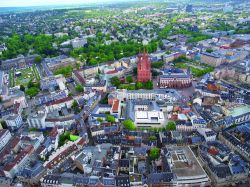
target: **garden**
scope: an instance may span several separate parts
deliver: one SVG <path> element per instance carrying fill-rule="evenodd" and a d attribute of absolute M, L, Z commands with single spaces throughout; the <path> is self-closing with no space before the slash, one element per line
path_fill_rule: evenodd
<path fill-rule="evenodd" d="M 24 69 L 14 70 L 10 70 L 10 77 L 9 75 L 10 81 L 9 79 L 11 88 L 12 87 L 16 85 L 24 85 L 22 86 L 27 87 L 28 83 L 31 81 L 29 80 L 35 81 L 33 80 L 39 81 L 40 79 L 40 75 L 37 69 L 36 65 L 31 66 L 33 67 L 29 67 Z"/>

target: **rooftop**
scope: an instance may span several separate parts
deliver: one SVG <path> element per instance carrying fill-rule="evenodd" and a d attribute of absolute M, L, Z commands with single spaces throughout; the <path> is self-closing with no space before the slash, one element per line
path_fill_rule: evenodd
<path fill-rule="evenodd" d="M 242 115 L 246 113 L 250 113 L 250 106 L 248 105 L 244 106 L 242 106 L 234 108 L 231 110 L 230 109 L 230 114 L 228 115 L 233 115 L 231 116 L 236 117 Z"/>
<path fill-rule="evenodd" d="M 173 164 L 171 170 L 172 168 L 173 174 L 174 172 L 177 177 L 178 178 L 189 178 L 187 177 L 194 178 L 198 178 L 202 176 L 206 176 L 206 174 L 205 172 L 196 158 L 190 147 L 172 147 L 167 149 L 170 153 L 170 156 L 172 160 Z"/>

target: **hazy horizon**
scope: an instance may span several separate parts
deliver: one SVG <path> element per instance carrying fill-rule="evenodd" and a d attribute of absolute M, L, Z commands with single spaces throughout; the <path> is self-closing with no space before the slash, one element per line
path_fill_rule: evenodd
<path fill-rule="evenodd" d="M 0 7 L 22 7 L 39 6 L 43 6 L 60 5 L 73 5 L 91 3 L 104 3 L 117 1 L 121 2 L 126 0 L 31 0 L 33 1 L 27 0 L 2 0 L 0 4 Z M 128 0 L 126 1 L 130 1 L 132 0 Z"/>

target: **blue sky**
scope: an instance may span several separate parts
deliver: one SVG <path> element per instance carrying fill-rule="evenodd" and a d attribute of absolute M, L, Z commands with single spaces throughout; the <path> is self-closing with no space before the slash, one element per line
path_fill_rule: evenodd
<path fill-rule="evenodd" d="M 49 5 L 67 5 L 80 4 L 85 3 L 108 2 L 113 1 L 111 0 L 0 0 L 0 7 L 11 7 L 28 6 L 32 6 Z"/>

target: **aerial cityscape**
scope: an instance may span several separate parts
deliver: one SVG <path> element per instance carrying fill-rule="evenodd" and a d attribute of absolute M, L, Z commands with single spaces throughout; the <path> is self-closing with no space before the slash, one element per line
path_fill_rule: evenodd
<path fill-rule="evenodd" d="M 250 187 L 250 0 L 106 0 L 92 1 L 70 0 L 54 1 L 44 0 L 24 1 L 14 0 L 1 0 L 0 5 L 0 187 L 169 187 L 231 187 Z"/>

